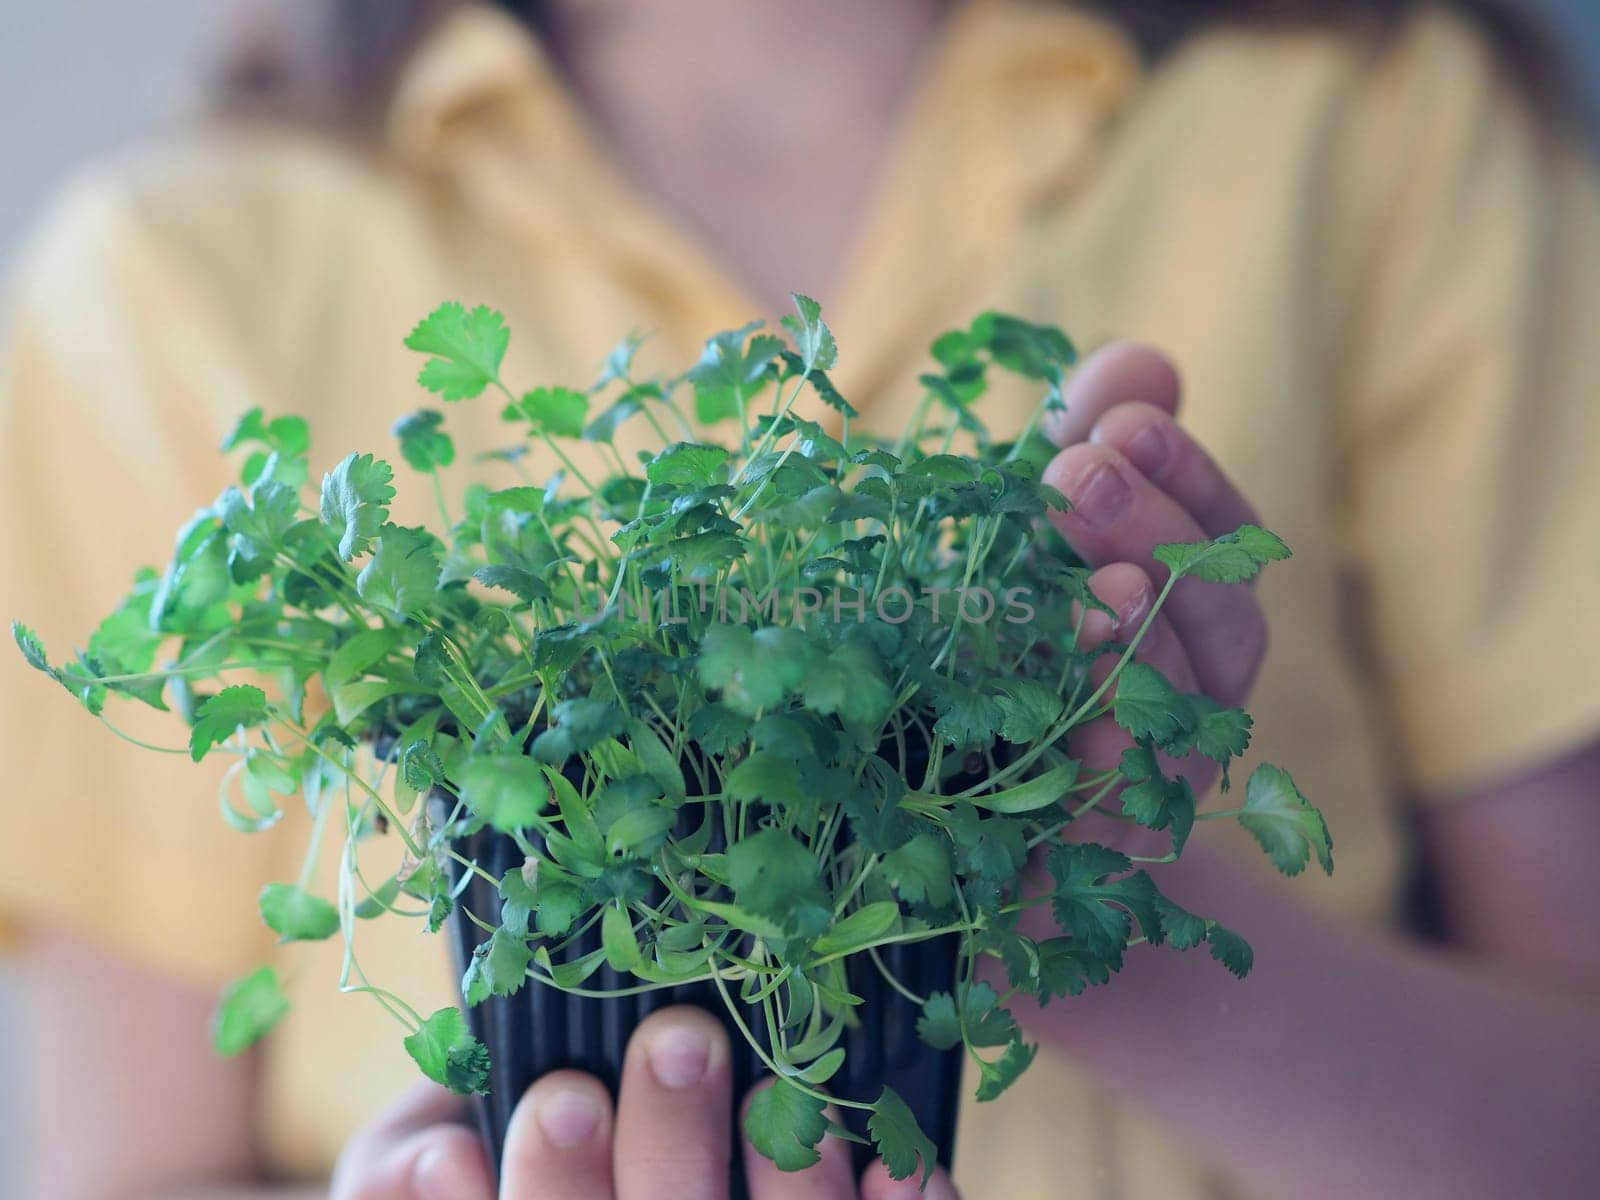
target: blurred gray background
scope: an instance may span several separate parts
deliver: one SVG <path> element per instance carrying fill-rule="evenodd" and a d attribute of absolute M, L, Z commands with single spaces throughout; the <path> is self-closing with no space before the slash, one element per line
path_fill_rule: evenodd
<path fill-rule="evenodd" d="M 279 0 L 0 0 L 0 164 L 0 272 L 9 272 L 18 238 L 71 169 L 144 132 L 169 127 L 198 101 L 200 72 L 244 9 Z M 13 1088 L 15 1048 L 26 1035 L 26 1015 L 4 963 L 0 960 L 0 1197 L 18 1195 L 10 1167 L 17 1157 L 7 1140 L 17 1128 L 21 1101 Z M 1600 129 L 1600 0 L 1531 0 L 1558 22 L 1564 43 L 1583 71 L 1596 127 Z"/>

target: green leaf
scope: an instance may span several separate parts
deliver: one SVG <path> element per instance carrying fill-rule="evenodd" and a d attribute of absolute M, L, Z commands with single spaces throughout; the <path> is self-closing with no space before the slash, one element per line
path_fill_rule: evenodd
<path fill-rule="evenodd" d="M 566 388 L 546 387 L 527 392 L 514 404 L 507 407 L 503 414 L 508 419 L 521 418 L 529 423 L 531 431 L 551 437 L 582 438 L 587 417 L 588 399 L 583 393 Z"/>
<path fill-rule="evenodd" d="M 968 801 L 976 807 L 1000 814 L 1018 814 L 1036 811 L 1059 802 L 1063 796 L 1075 783 L 1080 766 L 1078 760 L 1068 760 L 1046 772 L 1013 787 L 996 792 L 969 797 Z"/>
<path fill-rule="evenodd" d="M 930 833 L 921 833 L 884 857 L 882 863 L 885 874 L 902 898 L 911 903 L 926 903 L 937 908 L 949 904 L 954 897 L 953 866 L 949 841 L 945 836 Z"/>
<path fill-rule="evenodd" d="M 1052 848 L 1046 861 L 1055 883 L 1053 909 L 1061 929 L 1082 944 L 1093 956 L 1109 960 L 1119 955 L 1131 937 L 1130 912 L 1137 917 L 1142 931 L 1153 941 L 1161 939 L 1161 924 L 1154 905 L 1155 893 L 1148 876 L 1141 871 L 1113 881 L 1108 877 L 1128 871 L 1132 862 L 1124 855 L 1101 845 L 1064 843 Z"/>
<path fill-rule="evenodd" d="M 402 456 L 413 469 L 426 473 L 432 473 L 453 463 L 455 456 L 455 448 L 452 438 L 442 430 L 443 416 L 438 410 L 422 409 L 402 417 L 394 423 L 390 432 L 399 439 Z"/>
<path fill-rule="evenodd" d="M 696 417 L 703 424 L 710 424 L 739 414 L 743 405 L 759 393 L 768 378 L 768 364 L 783 348 L 783 342 L 771 336 L 749 336 L 761 327 L 759 322 L 754 322 L 739 329 L 718 333 L 707 340 L 700 360 L 686 376 L 694 388 Z"/>
<path fill-rule="evenodd" d="M 230 1057 L 240 1054 L 264 1037 L 289 1011 L 289 1002 L 282 990 L 275 969 L 263 966 L 227 986 L 213 1015 L 211 1031 L 213 1045 L 219 1054 Z"/>
<path fill-rule="evenodd" d="M 1168 567 L 1174 575 L 1191 577 L 1218 583 L 1236 583 L 1252 579 L 1267 562 L 1286 559 L 1292 554 L 1285 543 L 1274 534 L 1255 525 L 1245 524 L 1234 532 L 1207 542 L 1156 545 L 1152 552 L 1153 557 Z"/>
<path fill-rule="evenodd" d="M 1024 1045 L 1020 1037 L 1008 1043 L 1001 1057 L 993 1061 L 979 1060 L 981 1078 L 975 1097 L 979 1102 L 988 1102 L 997 1098 L 1030 1067 L 1037 1053 L 1038 1045 Z"/>
<path fill-rule="evenodd" d="M 753 633 L 741 625 L 715 624 L 707 631 L 695 666 L 704 687 L 722 690 L 721 703 L 743 715 L 752 717 L 779 704 L 789 692 L 799 687 L 806 678 L 813 650 L 803 634 L 792 627 L 770 626 Z"/>
<path fill-rule="evenodd" d="M 727 450 L 719 446 L 679 442 L 669 446 L 656 455 L 645 467 L 647 478 L 656 489 L 680 491 L 697 491 L 723 482 L 725 474 L 722 468 L 730 456 Z"/>
<path fill-rule="evenodd" d="M 886 900 L 868 904 L 835 923 L 830 930 L 813 944 L 813 953 L 819 958 L 853 953 L 876 941 L 893 928 L 899 918 L 899 907 L 895 902 Z"/>
<path fill-rule="evenodd" d="M 776 1079 L 772 1085 L 757 1092 L 748 1105 L 743 1124 L 745 1134 L 757 1151 L 772 1161 L 783 1171 L 798 1171 L 814 1165 L 821 1158 L 816 1146 L 829 1129 L 822 1100 L 801 1090 L 783 1079 Z"/>
<path fill-rule="evenodd" d="M 509 342 L 509 333 L 500 314 L 484 306 L 475 307 L 469 314 L 461 304 L 450 302 L 442 305 L 416 326 L 404 342 L 409 349 L 433 356 L 418 375 L 418 383 L 447 401 L 457 401 L 478 396 L 496 380 Z"/>
<path fill-rule="evenodd" d="M 798 315 L 784 316 L 780 322 L 793 339 L 805 372 L 809 374 L 814 369 L 829 370 L 837 363 L 837 349 L 834 336 L 820 317 L 821 308 L 817 301 L 798 293 L 791 293 Z"/>
<path fill-rule="evenodd" d="M 534 912 L 535 928 L 547 937 L 557 937 L 565 935 L 575 922 L 583 907 L 580 890 L 571 884 L 541 881 L 537 890 L 537 902 Z"/>
<path fill-rule="evenodd" d="M 1002 694 L 995 698 L 1003 717 L 999 732 L 1002 738 L 1013 743 L 1030 743 L 1041 737 L 1061 717 L 1064 707 L 1063 699 L 1055 690 L 1037 681 L 1024 678 L 1004 681 L 999 684 Z"/>
<path fill-rule="evenodd" d="M 964 1043 L 977 1048 L 1004 1045 L 1016 1037 L 1016 1025 L 1009 1012 L 999 1006 L 999 997 L 987 983 L 977 982 L 963 988 L 959 1013 L 954 996 L 947 992 L 934 992 L 925 1002 L 917 1026 L 918 1036 L 936 1049 L 947 1050 Z"/>
<path fill-rule="evenodd" d="M 511 593 L 525 604 L 553 598 L 550 589 L 538 575 L 521 567 L 504 564 L 495 564 L 478 568 L 473 573 L 473 578 L 486 587 Z"/>
<path fill-rule="evenodd" d="M 1243 979 L 1253 967 L 1253 951 L 1247 942 L 1237 934 L 1213 921 L 1208 923 L 1207 939 L 1211 956 L 1238 978 Z"/>
<path fill-rule="evenodd" d="M 330 903 L 307 892 L 299 886 L 274 883 L 266 886 L 259 895 L 258 905 L 262 921 L 285 942 L 326 940 L 340 930 L 339 911 Z"/>
<path fill-rule="evenodd" d="M 54 678 L 60 679 L 59 674 L 49 661 L 42 643 L 38 637 L 30 628 L 14 619 L 11 624 L 11 629 L 14 640 L 27 663 L 34 668 Z"/>
<path fill-rule="evenodd" d="M 254 685 L 234 685 L 226 688 L 203 703 L 198 709 L 190 738 L 191 758 L 198 763 L 214 745 L 224 741 L 241 728 L 248 728 L 265 723 L 270 715 L 265 692 Z"/>
<path fill-rule="evenodd" d="M 886 1085 L 874 1105 L 874 1111 L 868 1120 L 868 1128 L 891 1178 L 899 1180 L 908 1178 L 916 1172 L 920 1160 L 922 1167 L 922 1186 L 926 1186 L 937 1164 L 937 1152 L 931 1140 L 923 1133 L 910 1109 L 896 1092 Z"/>
<path fill-rule="evenodd" d="M 1144 663 L 1132 662 L 1124 667 L 1117 678 L 1113 710 L 1114 720 L 1137 739 L 1151 741 L 1165 749 L 1191 729 L 1195 716 L 1187 697 L 1177 691 L 1158 670 Z"/>
<path fill-rule="evenodd" d="M 521 830 L 535 823 L 549 802 L 550 792 L 546 779 L 537 762 L 523 754 L 473 756 L 467 759 L 461 769 L 459 782 L 462 799 L 473 813 L 494 827 L 506 832 Z"/>
<path fill-rule="evenodd" d="M 374 553 L 357 578 L 357 592 L 367 604 L 401 618 L 413 616 L 426 610 L 437 598 L 440 567 L 435 538 L 423 528 L 401 527 L 390 524 L 382 527 Z"/>
<path fill-rule="evenodd" d="M 789 932 L 802 936 L 815 936 L 827 929 L 832 917 L 831 906 L 821 878 L 821 867 L 815 855 L 792 835 L 780 829 L 767 828 L 731 845 L 725 853 L 728 881 L 738 906 L 773 921 Z"/>
<path fill-rule="evenodd" d="M 1324 817 L 1303 795 L 1287 772 L 1271 764 L 1261 764 L 1252 774 L 1246 787 L 1246 802 L 1237 820 L 1259 843 L 1277 868 L 1286 875 L 1295 875 L 1302 871 L 1313 851 L 1326 873 L 1333 874 L 1332 842 Z"/>
<path fill-rule="evenodd" d="M 628 910 L 619 903 L 605 905 L 601 923 L 602 945 L 607 963 L 615 970 L 626 973 L 637 972 L 643 965 L 643 958 Z"/>
<path fill-rule="evenodd" d="M 357 678 L 382 660 L 397 647 L 401 639 L 401 630 L 390 627 L 375 629 L 363 629 L 341 644 L 332 654 L 323 670 L 325 684 L 329 689 L 336 688 Z"/>
<path fill-rule="evenodd" d="M 459 1094 L 483 1093 L 488 1090 L 489 1060 L 486 1048 L 469 1033 L 461 1012 L 452 1006 L 438 1011 L 424 1021 L 418 1031 L 404 1039 L 404 1048 L 427 1077 Z"/>
<path fill-rule="evenodd" d="M 535 739 L 532 750 L 533 757 L 542 763 L 556 765 L 595 746 L 606 739 L 619 736 L 625 730 L 625 718 L 617 705 L 587 695 L 555 704 L 552 714 L 554 724 Z"/>
<path fill-rule="evenodd" d="M 509 996 L 515 994 L 527 980 L 527 972 L 532 959 L 532 952 L 525 936 L 501 927 L 488 940 L 476 947 L 461 982 L 462 999 L 470 1006 L 478 1005 L 491 996 Z"/>
<path fill-rule="evenodd" d="M 321 494 L 321 519 L 337 542 L 339 554 L 346 562 L 367 550 L 387 519 L 389 505 L 396 493 L 391 484 L 393 471 L 387 463 L 368 454 L 350 454 L 324 477 Z"/>

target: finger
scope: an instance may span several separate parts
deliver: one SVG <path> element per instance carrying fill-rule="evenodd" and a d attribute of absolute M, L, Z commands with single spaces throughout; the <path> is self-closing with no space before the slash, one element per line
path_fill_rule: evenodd
<path fill-rule="evenodd" d="M 717 1020 L 700 1008 L 679 1007 L 656 1012 L 642 1022 L 629 1042 L 618 1109 L 614 1170 L 619 1200 L 647 1200 L 668 1195 L 676 1200 L 726 1200 L 731 1150 L 732 1091 L 728 1037 Z"/>
<path fill-rule="evenodd" d="M 1157 587 L 1147 571 L 1132 562 L 1118 562 L 1099 568 L 1088 579 L 1089 590 L 1113 612 L 1113 616 L 1094 608 L 1085 614 L 1078 645 L 1083 651 L 1093 651 L 1108 642 L 1131 643 L 1149 619 L 1157 597 Z M 1193 693 L 1199 684 L 1185 650 L 1170 622 L 1158 612 L 1139 643 L 1135 658 L 1156 668 L 1179 690 Z M 1091 682 L 1097 686 L 1108 676 L 1116 661 L 1109 654 L 1097 660 L 1090 668 Z"/>
<path fill-rule="evenodd" d="M 1051 520 L 1073 548 L 1092 568 L 1121 560 L 1143 565 L 1157 584 L 1166 582 L 1167 569 L 1152 559 L 1152 548 L 1163 543 L 1203 541 L 1205 533 L 1171 498 L 1143 477 L 1119 452 L 1109 446 L 1084 444 L 1061 451 L 1045 471 L 1044 480 L 1064 493 L 1074 506 L 1069 512 L 1051 512 Z M 1181 639 L 1202 689 L 1225 705 L 1237 704 L 1247 692 L 1265 648 L 1266 623 L 1250 588 L 1185 579 L 1178 582 L 1163 610 Z"/>
<path fill-rule="evenodd" d="M 489 1165 L 476 1133 L 458 1121 L 465 1114 L 462 1102 L 434 1084 L 420 1085 L 386 1110 L 351 1140 L 336 1165 L 330 1191 L 331 1200 L 493 1200 L 493 1185 Z"/>
<path fill-rule="evenodd" d="M 601 1200 L 612 1196 L 612 1108 L 609 1095 L 597 1080 L 576 1072 L 560 1070 L 538 1080 L 519 1103 L 508 1126 L 502 1164 L 501 1200 Z"/>
<path fill-rule="evenodd" d="M 1124 403 L 1110 409 L 1093 425 L 1088 441 L 1113 447 L 1189 514 L 1209 538 L 1231 533 L 1245 523 L 1258 523 L 1256 512 L 1201 445 L 1179 426 L 1169 413 L 1156 406 L 1143 403 Z"/>
<path fill-rule="evenodd" d="M 960 1200 L 959 1194 L 943 1168 L 936 1169 L 925 1190 L 921 1190 L 921 1170 L 904 1180 L 893 1181 L 882 1161 L 872 1164 L 863 1175 L 860 1190 L 861 1200 Z"/>
<path fill-rule="evenodd" d="M 856 1200 L 857 1194 L 849 1147 L 844 1141 L 830 1135 L 824 1137 L 816 1148 L 821 1156 L 818 1162 L 802 1171 L 786 1172 L 757 1151 L 745 1139 L 743 1157 L 751 1200 Z M 837 1121 L 838 1113 L 829 1110 L 830 1119 Z M 752 1096 L 770 1083 L 753 1089 Z M 748 1108 L 748 1096 L 743 1107 Z"/>
<path fill-rule="evenodd" d="M 1182 387 L 1176 368 L 1165 356 L 1148 347 L 1125 342 L 1111 344 L 1090 355 L 1076 368 L 1063 390 L 1064 412 L 1047 414 L 1044 424 L 1045 433 L 1058 445 L 1064 447 L 1085 441 L 1103 414 L 1120 404 L 1146 404 L 1172 415 L 1178 411 Z"/>

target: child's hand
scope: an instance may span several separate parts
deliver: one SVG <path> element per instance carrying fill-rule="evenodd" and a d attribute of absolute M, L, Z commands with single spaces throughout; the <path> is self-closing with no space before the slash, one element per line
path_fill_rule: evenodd
<path fill-rule="evenodd" d="M 538 1081 L 518 1105 L 507 1133 L 500 1198 L 512 1200 L 726 1200 L 733 1125 L 729 1043 L 720 1023 L 699 1009 L 681 1007 L 657 1012 L 640 1025 L 629 1044 L 619 1102 L 615 1106 L 599 1081 L 575 1072 L 556 1072 Z M 356 1136 L 346 1149 L 335 1172 L 331 1200 L 493 1200 L 490 1169 L 478 1137 L 463 1124 L 464 1104 L 432 1084 L 415 1090 Z M 914 1179 L 895 1184 L 876 1163 L 857 1185 L 847 1145 L 829 1136 L 820 1144 L 821 1161 L 806 1171 L 786 1175 L 746 1145 L 744 1160 L 753 1200 L 959 1200 L 942 1170 L 920 1194 Z"/>

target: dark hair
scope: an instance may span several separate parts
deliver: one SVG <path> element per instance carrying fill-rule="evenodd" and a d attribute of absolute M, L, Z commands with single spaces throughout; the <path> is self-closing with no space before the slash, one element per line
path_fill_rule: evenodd
<path fill-rule="evenodd" d="M 317 0 L 309 20 L 276 22 L 271 29 L 245 40 L 224 68 L 220 89 L 224 110 L 261 114 L 290 112 L 350 128 L 366 124 L 381 108 L 395 75 L 411 49 L 442 16 L 464 0 Z M 1151 60 L 1167 54 L 1197 32 L 1222 25 L 1324 27 L 1378 40 L 1398 29 L 1409 16 L 1428 8 L 1446 8 L 1460 13 L 1476 24 L 1492 47 L 1503 72 L 1534 113 L 1546 124 L 1570 125 L 1578 120 L 1577 92 L 1551 31 L 1516 0 L 1081 0 L 1124 27 Z M 547 0 L 495 0 L 542 31 L 548 32 Z"/>

